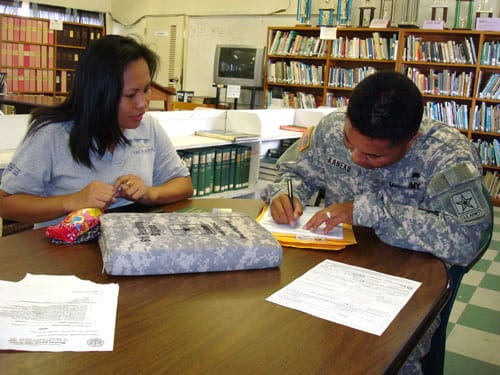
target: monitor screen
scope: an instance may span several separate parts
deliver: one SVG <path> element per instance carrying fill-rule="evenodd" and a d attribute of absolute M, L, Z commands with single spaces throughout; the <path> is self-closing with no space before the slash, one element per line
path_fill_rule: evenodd
<path fill-rule="evenodd" d="M 219 63 L 219 77 L 229 77 L 250 79 L 254 79 L 254 71 L 256 56 L 256 48 L 247 48 L 223 47 L 220 52 Z"/>
<path fill-rule="evenodd" d="M 215 50 L 214 71 L 214 81 L 216 84 L 235 85 L 254 87 L 261 87 L 262 85 L 264 48 L 244 45 L 217 45 Z"/>

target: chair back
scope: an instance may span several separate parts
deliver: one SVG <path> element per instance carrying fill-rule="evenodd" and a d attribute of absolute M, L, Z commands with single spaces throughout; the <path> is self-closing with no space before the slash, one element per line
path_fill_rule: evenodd
<path fill-rule="evenodd" d="M 422 370 L 425 375 L 442 375 L 444 370 L 445 349 L 446 339 L 446 332 L 450 314 L 461 282 L 463 277 L 482 257 L 488 248 L 490 244 L 493 232 L 493 218 L 494 216 L 492 200 L 488 190 L 483 183 L 483 192 L 489 206 L 491 221 L 489 227 L 481 233 L 481 238 L 477 253 L 474 258 L 467 266 L 455 265 L 451 266 L 449 270 L 449 276 L 451 283 L 452 290 L 448 302 L 440 313 L 440 325 L 437 329 L 432 338 L 429 352 L 422 360 Z"/>

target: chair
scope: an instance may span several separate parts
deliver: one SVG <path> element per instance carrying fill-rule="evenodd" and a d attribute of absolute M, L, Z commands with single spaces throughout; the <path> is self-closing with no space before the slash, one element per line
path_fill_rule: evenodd
<path fill-rule="evenodd" d="M 432 337 L 429 353 L 422 359 L 422 370 L 425 375 L 442 375 L 444 370 L 445 347 L 446 341 L 446 332 L 450 314 L 461 282 L 463 277 L 481 258 L 489 247 L 491 241 L 493 230 L 493 204 L 489 193 L 483 183 L 483 191 L 489 205 L 490 213 L 492 219 L 491 224 L 482 234 L 478 252 L 473 260 L 466 266 L 454 265 L 450 267 L 449 272 L 452 288 L 451 294 L 447 303 L 440 314 L 441 323 Z"/>

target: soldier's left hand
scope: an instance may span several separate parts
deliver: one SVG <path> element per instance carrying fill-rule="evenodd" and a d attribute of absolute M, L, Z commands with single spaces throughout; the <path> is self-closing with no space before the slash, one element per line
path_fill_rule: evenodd
<path fill-rule="evenodd" d="M 305 224 L 304 228 L 314 232 L 321 226 L 321 224 L 325 223 L 325 228 L 323 228 L 322 233 L 325 234 L 329 232 L 334 227 L 341 223 L 352 224 L 353 222 L 353 201 L 336 204 L 331 205 L 318 212 Z"/>

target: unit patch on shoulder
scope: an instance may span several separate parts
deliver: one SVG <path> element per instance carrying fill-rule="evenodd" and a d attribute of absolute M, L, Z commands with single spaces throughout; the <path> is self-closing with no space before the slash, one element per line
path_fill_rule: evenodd
<path fill-rule="evenodd" d="M 479 202 L 472 189 L 468 189 L 458 193 L 452 194 L 450 198 L 454 208 L 458 216 L 465 222 L 472 221 L 484 215 L 483 211 L 480 206 Z"/>
<path fill-rule="evenodd" d="M 301 152 L 307 149 L 310 145 L 310 140 L 314 126 L 312 126 L 308 128 L 307 129 L 304 133 L 299 141 L 298 147 L 298 151 Z"/>

